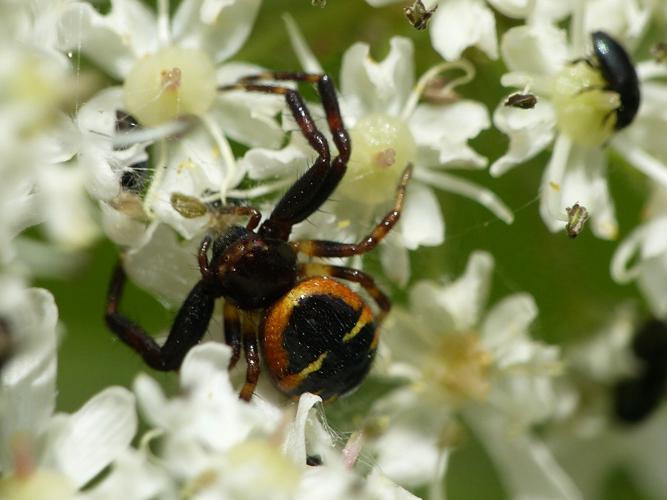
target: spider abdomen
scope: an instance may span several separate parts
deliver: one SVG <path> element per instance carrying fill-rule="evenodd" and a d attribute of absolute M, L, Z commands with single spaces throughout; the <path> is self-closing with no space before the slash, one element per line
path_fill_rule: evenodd
<path fill-rule="evenodd" d="M 345 393 L 358 386 L 369 370 L 376 350 L 378 334 L 371 311 L 361 297 L 343 284 L 326 277 L 313 277 L 300 282 L 266 311 L 260 331 L 260 337 L 267 367 L 277 387 L 288 395 L 297 396 L 305 392 L 319 394 L 325 401 Z"/>

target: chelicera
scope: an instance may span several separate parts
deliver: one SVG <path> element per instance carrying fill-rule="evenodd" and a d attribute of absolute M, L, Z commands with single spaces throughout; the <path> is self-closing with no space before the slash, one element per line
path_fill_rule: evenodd
<path fill-rule="evenodd" d="M 220 213 L 248 217 L 246 226 L 233 225 L 222 233 L 206 235 L 197 253 L 201 277 L 180 307 L 165 343 L 160 345 L 140 327 L 118 312 L 127 277 L 120 263 L 115 267 L 108 292 L 105 319 L 110 329 L 124 342 L 142 356 L 146 363 L 154 369 L 166 371 L 179 369 L 186 354 L 206 333 L 217 298 L 224 298 L 223 317 L 225 339 L 232 349 L 230 369 L 235 366 L 243 351 L 247 365 L 245 382 L 240 392 L 241 399 L 250 400 L 260 375 L 260 347 L 267 370 L 277 387 L 285 394 L 295 397 L 305 392 L 317 393 L 325 400 L 332 399 L 358 386 L 369 370 L 378 344 L 378 328 L 390 307 L 390 300 L 376 285 L 371 276 L 355 268 L 312 262 L 298 262 L 298 254 L 310 257 L 345 257 L 362 254 L 373 249 L 399 221 L 411 168 L 407 166 L 397 188 L 394 206 L 374 229 L 357 244 L 323 240 L 289 240 L 292 227 L 310 216 L 329 198 L 345 174 L 351 151 L 350 140 L 342 120 L 333 83 L 327 74 L 272 72 L 247 77 L 232 85 L 221 87 L 220 91 L 237 90 L 283 95 L 301 131 L 317 154 L 315 162 L 287 191 L 264 222 L 258 209 L 242 206 L 222 206 L 217 209 Z M 327 139 L 318 129 L 299 92 L 286 87 L 261 83 L 268 80 L 316 83 L 337 154 L 332 158 Z M 378 305 L 379 313 L 375 316 L 362 297 L 338 280 L 352 281 L 362 286 Z"/>

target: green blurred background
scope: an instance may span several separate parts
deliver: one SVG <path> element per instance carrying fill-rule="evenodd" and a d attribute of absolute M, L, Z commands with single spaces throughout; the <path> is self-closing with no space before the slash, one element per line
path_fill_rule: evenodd
<path fill-rule="evenodd" d="M 547 153 L 495 180 L 485 172 L 461 171 L 460 175 L 492 188 L 515 211 L 515 222 L 509 227 L 472 201 L 443 193 L 439 194 L 448 229 L 444 246 L 421 249 L 413 255 L 413 280 L 460 274 L 472 249 L 486 249 L 495 256 L 496 264 L 491 302 L 511 292 L 526 291 L 534 295 L 541 311 L 533 329 L 534 337 L 559 344 L 581 339 L 603 324 L 620 302 L 629 299 L 642 303 L 634 287 L 614 284 L 609 275 L 609 262 L 617 243 L 598 240 L 587 230 L 576 239 L 547 231 L 538 214 L 538 189 Z M 400 3 L 381 9 L 370 8 L 363 0 L 330 0 L 324 9 L 311 6 L 310 0 L 264 0 L 253 34 L 235 60 L 248 61 L 281 71 L 300 68 L 292 52 L 280 14 L 290 12 L 324 67 L 337 81 L 343 52 L 355 41 L 369 42 L 374 58 L 381 59 L 387 54 L 389 38 L 397 34 L 414 40 L 418 75 L 442 59 L 431 47 L 428 31 L 417 31 L 406 22 Z M 147 370 L 138 356 L 117 341 L 102 322 L 106 285 L 119 251 L 108 241 L 100 241 L 82 260 L 75 274 L 65 279 L 41 279 L 36 285 L 50 289 L 55 294 L 64 328 L 60 354 L 58 409 L 72 412 L 102 388 L 111 385 L 130 386 L 137 373 Z M 455 453 L 447 483 L 449 499 L 500 499 L 505 497 L 497 477 L 479 445 L 474 442 Z M 642 203 L 647 193 L 646 180 L 612 155 L 609 171 L 612 194 L 616 203 L 621 239 L 638 223 Z M 504 68 L 501 62 L 490 60 L 473 48 L 464 54 L 477 66 L 477 79 L 456 91 L 484 102 L 491 113 L 505 93 L 498 83 Z M 151 333 L 167 329 L 174 315 L 147 294 L 131 287 L 122 308 Z M 506 150 L 507 138 L 495 130 L 486 130 L 473 143 L 474 148 L 492 162 Z M 621 472 L 607 481 L 605 498 L 642 498 Z M 177 374 L 150 373 L 172 391 L 177 385 Z M 335 424 L 345 405 L 356 404 L 343 399 L 328 409 Z M 498 15 L 500 33 L 516 22 Z M 369 254 L 370 268 L 380 269 L 377 255 Z M 393 290 L 399 302 L 404 299 L 404 291 Z M 108 10 L 109 4 L 101 3 L 99 9 Z M 83 60 L 82 72 L 90 66 Z M 353 398 L 364 398 L 363 390 Z"/>

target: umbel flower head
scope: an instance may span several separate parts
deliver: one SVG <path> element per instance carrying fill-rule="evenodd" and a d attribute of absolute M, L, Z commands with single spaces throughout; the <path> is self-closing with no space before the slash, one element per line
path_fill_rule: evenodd
<path fill-rule="evenodd" d="M 419 102 L 425 87 L 432 78 L 445 71 L 463 71 L 464 75 L 452 80 L 442 92 L 446 93 L 474 78 L 474 66 L 464 60 L 433 66 L 415 83 L 413 43 L 406 38 L 392 37 L 388 55 L 381 61 L 372 60 L 368 44 L 359 43 L 349 48 L 343 56 L 340 78 L 340 103 L 342 115 L 351 137 L 352 151 L 345 176 L 323 212 L 311 218 L 313 224 L 295 229 L 299 236 L 324 237 L 316 231 L 318 227 L 327 228 L 326 238 L 345 241 L 358 239 L 382 213 L 393 198 L 397 184 L 407 164 L 413 164 L 413 177 L 408 189 L 405 207 L 397 227 L 380 248 L 385 273 L 403 286 L 407 283 L 410 273 L 407 251 L 423 246 L 440 245 L 444 240 L 445 224 L 434 188 L 459 194 L 481 204 L 506 223 L 513 222 L 513 214 L 501 199 L 490 190 L 448 173 L 453 169 L 482 170 L 488 162 L 467 143 L 489 126 L 488 112 L 479 102 L 465 99 L 442 105 Z M 250 177 L 265 181 L 279 176 L 291 178 L 310 161 L 312 154 L 305 140 L 299 134 L 292 134 L 290 144 L 279 150 L 256 148 L 246 153 L 242 161 Z M 286 20 L 294 48 L 305 71 L 320 73 L 324 71 L 289 16 Z M 295 130 L 291 120 L 287 120 L 286 130 Z"/>
<path fill-rule="evenodd" d="M 501 46 L 504 61 L 511 71 L 502 78 L 503 85 L 531 90 L 540 97 L 536 107 L 527 110 L 499 105 L 494 115 L 495 125 L 510 137 L 509 151 L 493 163 L 490 169 L 492 175 L 499 176 L 537 154 L 553 143 L 553 152 L 544 173 L 540 193 L 540 214 L 550 231 L 563 230 L 567 220 L 567 208 L 579 203 L 590 212 L 592 232 L 601 238 L 615 239 L 619 230 L 607 182 L 607 166 L 608 146 L 626 158 L 628 162 L 655 182 L 667 185 L 667 166 L 651 155 L 646 140 L 636 141 L 630 137 L 653 137 L 649 129 L 655 126 L 655 121 L 651 116 L 659 105 L 661 92 L 646 92 L 641 91 L 651 80 L 655 80 L 651 85 L 665 89 L 658 79 L 666 72 L 650 61 L 639 63 L 636 69 L 642 100 L 638 114 L 625 130 L 615 130 L 618 110 L 624 96 L 607 88 L 608 84 L 595 62 L 587 63 L 581 58 L 591 59 L 590 33 L 606 29 L 611 37 L 626 43 L 633 42 L 645 28 L 650 5 L 642 9 L 642 15 L 629 16 L 625 2 L 582 2 L 574 9 L 569 32 L 550 24 L 539 23 L 512 28 L 503 35 Z"/>
<path fill-rule="evenodd" d="M 317 497 L 327 499 L 345 498 L 366 499 L 389 497 L 409 500 L 414 497 L 382 476 L 380 470 L 374 470 L 366 480 L 345 466 L 343 459 L 333 446 L 332 439 L 318 419 L 313 407 L 322 400 L 317 396 L 307 393 L 301 396 L 297 406 L 291 405 L 284 409 L 256 396 L 249 404 L 239 399 L 230 382 L 227 368 L 231 354 L 230 348 L 213 342 L 193 348 L 184 361 L 181 371 L 181 394 L 172 398 L 166 397 L 156 382 L 146 375 L 139 376 L 134 387 L 140 408 L 148 424 L 153 427 L 143 438 L 144 445 L 138 453 L 129 454 L 118 463 L 118 467 L 96 490 L 105 492 L 104 498 L 117 498 L 122 492 L 146 482 L 142 475 L 127 470 L 127 463 L 137 464 L 154 487 L 151 493 L 162 498 L 177 498 L 182 495 L 190 498 L 271 499 L 296 499 Z"/>
<path fill-rule="evenodd" d="M 172 206 L 171 197 L 175 192 L 212 201 L 227 197 L 246 174 L 237 164 L 227 137 L 248 145 L 278 145 L 282 138 L 282 130 L 272 117 L 283 107 L 281 99 L 257 94 L 216 92 L 219 86 L 233 82 L 241 75 L 259 71 L 257 67 L 247 64 L 223 63 L 239 49 L 248 37 L 261 0 L 241 0 L 223 3 L 197 0 L 181 1 L 174 15 L 170 18 L 168 1 L 159 1 L 157 15 L 138 0 L 113 0 L 109 14 L 102 15 L 87 3 L 74 2 L 65 11 L 61 24 L 61 47 L 65 50 L 78 49 L 112 77 L 123 82 L 123 86 L 106 88 L 87 102 L 79 111 L 78 124 L 86 140 L 77 160 L 80 169 L 86 172 L 86 186 L 92 196 L 110 205 L 113 209 L 104 211 L 106 226 L 124 228 L 115 232 L 136 232 L 137 223 L 158 220 L 169 224 L 187 239 L 199 233 L 205 224 L 202 220 L 185 218 Z M 146 149 L 152 146 L 150 162 Z M 167 141 L 173 135 L 178 135 L 177 140 Z"/>
<path fill-rule="evenodd" d="M 459 417 L 480 439 L 502 475 L 507 490 L 514 498 L 530 498 L 547 492 L 555 498 L 578 498 L 578 493 L 544 446 L 530 431 L 533 424 L 546 421 L 556 409 L 557 401 L 552 379 L 562 371 L 558 348 L 530 339 L 528 328 L 537 315 L 536 304 L 530 295 L 523 293 L 510 295 L 485 312 L 494 260 L 487 252 L 476 252 L 471 255 L 466 269 L 460 278 L 445 284 L 428 281 L 418 282 L 410 292 L 410 310 L 397 310 L 385 332 L 385 343 L 390 353 L 388 374 L 406 379 L 408 383 L 377 402 L 374 410 L 379 418 L 389 419 L 388 429 L 375 443 L 379 466 L 393 479 L 409 484 L 418 484 L 430 481 L 440 484 L 445 473 L 447 457 L 458 442 L 452 429 Z"/>

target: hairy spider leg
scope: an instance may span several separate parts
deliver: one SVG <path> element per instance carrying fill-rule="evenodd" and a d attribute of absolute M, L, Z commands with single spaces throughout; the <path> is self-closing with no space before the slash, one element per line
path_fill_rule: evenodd
<path fill-rule="evenodd" d="M 144 330 L 119 312 L 119 306 L 127 277 L 121 262 L 117 263 L 113 272 L 107 296 L 105 320 L 110 329 L 125 343 L 142 356 L 148 365 L 157 370 L 167 371 L 179 369 L 182 362 L 188 351 L 201 340 L 207 330 L 213 311 L 216 295 L 211 290 L 210 280 L 215 276 L 209 269 L 208 251 L 214 239 L 208 234 L 201 242 L 198 252 L 198 262 L 202 278 L 193 288 L 181 306 L 173 323 L 165 343 L 161 346 Z M 257 227 L 262 215 L 256 208 L 237 206 L 224 206 L 217 209 L 218 213 L 250 217 L 246 227 L 251 230 Z M 238 360 L 238 348 L 231 344 L 233 349 L 232 361 L 234 362 L 234 351 Z"/>
<path fill-rule="evenodd" d="M 224 301 L 223 312 L 224 335 L 226 344 L 232 348 L 232 354 L 229 365 L 229 369 L 232 369 L 236 364 L 240 358 L 241 346 L 241 322 L 240 309 L 228 301 Z"/>
<path fill-rule="evenodd" d="M 406 188 L 412 172 L 412 165 L 408 165 L 403 173 L 399 184 L 397 188 L 394 206 L 383 218 L 369 234 L 363 238 L 357 243 L 344 243 L 326 240 L 297 240 L 289 243 L 295 251 L 309 256 L 322 257 L 347 257 L 365 253 L 373 249 L 387 234 L 395 225 L 399 221 L 404 204 L 405 198 Z"/>
<path fill-rule="evenodd" d="M 284 95 L 288 106 L 301 131 L 318 155 L 313 165 L 293 184 L 279 201 L 270 216 L 262 225 L 258 231 L 261 236 L 281 239 L 287 241 L 293 225 L 304 220 L 318 209 L 329 197 L 345 174 L 351 151 L 350 139 L 343 124 L 333 83 L 328 75 L 314 75 L 302 73 L 278 73 L 264 73 L 244 78 L 237 84 L 220 87 L 219 90 L 241 90 Z M 266 79 L 277 80 L 293 80 L 317 83 L 322 102 L 338 153 L 332 162 L 327 140 L 318 129 L 299 93 L 286 87 L 254 84 L 253 81 Z"/>
<path fill-rule="evenodd" d="M 247 401 L 251 399 L 259 378 L 260 372 L 260 367 L 259 352 L 257 334 L 257 326 L 252 320 L 252 316 L 248 313 L 244 313 L 242 317 L 242 335 L 243 347 L 246 363 L 246 375 L 244 384 L 239 394 L 240 399 Z"/>
<path fill-rule="evenodd" d="M 208 287 L 204 279 L 200 280 L 190 292 L 181 306 L 173 323 L 165 343 L 161 346 L 140 327 L 121 314 L 118 309 L 127 277 L 121 263 L 119 261 L 115 267 L 108 291 L 105 318 L 108 327 L 126 344 L 142 356 L 146 363 L 153 368 L 162 371 L 178 370 L 187 352 L 200 341 L 206 331 L 213 312 L 215 297 L 209 292 Z"/>

